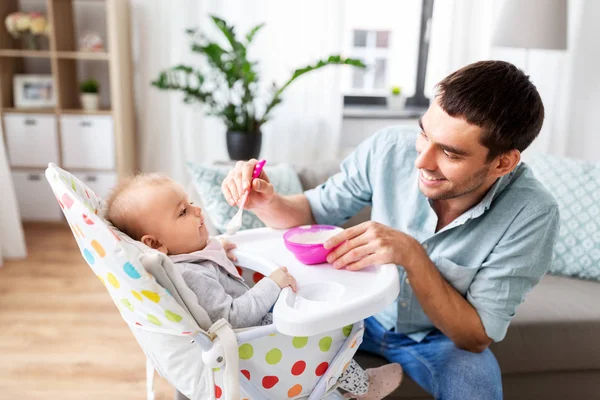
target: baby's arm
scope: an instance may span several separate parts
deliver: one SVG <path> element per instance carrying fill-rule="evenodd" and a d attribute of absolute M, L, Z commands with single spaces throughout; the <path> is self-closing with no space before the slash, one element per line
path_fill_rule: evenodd
<path fill-rule="evenodd" d="M 242 328 L 260 325 L 262 319 L 266 315 L 277 299 L 281 289 L 272 279 L 264 278 L 244 294 L 236 298 L 229 295 L 219 281 L 216 270 L 210 267 L 186 269 L 182 275 L 187 285 L 197 296 L 199 305 L 207 312 L 210 319 L 214 322 L 221 318 L 227 320 L 233 328 Z"/>

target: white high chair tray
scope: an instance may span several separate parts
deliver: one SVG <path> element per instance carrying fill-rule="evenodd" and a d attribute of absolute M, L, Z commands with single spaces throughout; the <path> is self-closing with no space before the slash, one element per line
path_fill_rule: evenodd
<path fill-rule="evenodd" d="M 289 287 L 283 290 L 273 310 L 274 323 L 279 333 L 292 336 L 312 336 L 351 324 L 366 318 L 383 310 L 396 299 L 399 293 L 399 280 L 397 267 L 391 264 L 369 267 L 360 271 L 336 270 L 330 264 L 304 265 L 284 246 L 283 235 L 287 230 L 275 230 L 268 227 L 237 232 L 234 236 L 222 236 L 237 245 L 236 254 L 239 266 L 250 268 L 267 276 L 278 267 L 285 266 L 297 281 L 298 289 L 295 294 Z"/>

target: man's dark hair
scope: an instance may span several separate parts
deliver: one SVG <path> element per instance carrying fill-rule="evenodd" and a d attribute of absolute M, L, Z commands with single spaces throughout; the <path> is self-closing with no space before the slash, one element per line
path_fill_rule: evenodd
<path fill-rule="evenodd" d="M 469 123 L 484 128 L 480 143 L 489 149 L 487 161 L 490 161 L 498 155 L 514 149 L 523 151 L 530 145 L 540 132 L 544 118 L 544 107 L 538 91 L 525 74 L 514 65 L 503 61 L 481 61 L 466 66 L 454 72 L 438 83 L 436 97 L 442 109 L 450 116 L 464 119 Z"/>

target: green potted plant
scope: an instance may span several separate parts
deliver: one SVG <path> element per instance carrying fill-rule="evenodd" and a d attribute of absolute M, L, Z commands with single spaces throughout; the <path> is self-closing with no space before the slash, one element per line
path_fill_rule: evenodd
<path fill-rule="evenodd" d="M 333 55 L 314 64 L 296 69 L 290 78 L 280 87 L 274 82 L 265 105 L 258 104 L 257 96 L 259 79 L 256 62 L 247 58 L 247 50 L 257 33 L 265 24 L 261 24 L 252 28 L 240 41 L 233 26 L 217 17 L 211 15 L 211 19 L 225 38 L 227 45 L 223 47 L 215 41 L 211 41 L 195 29 L 186 30 L 192 40 L 191 51 L 206 56 L 206 68 L 200 69 L 185 65 L 179 65 L 161 72 L 152 85 L 162 90 L 177 91 L 183 93 L 185 103 L 189 104 L 197 102 L 205 105 L 208 114 L 220 118 L 227 126 L 227 143 L 229 155 L 232 160 L 258 158 L 262 140 L 261 128 L 270 119 L 273 108 L 282 102 L 282 94 L 289 85 L 300 76 L 328 65 L 349 65 L 361 68 L 366 68 L 360 60 L 345 58 L 338 55 Z"/>
<path fill-rule="evenodd" d="M 94 79 L 88 79 L 80 83 L 80 98 L 81 104 L 83 109 L 87 111 L 94 111 L 98 110 L 99 106 L 99 86 L 98 82 Z"/>
<path fill-rule="evenodd" d="M 402 90 L 400 86 L 392 86 L 390 95 L 387 100 L 387 104 L 389 109 L 396 110 L 400 110 L 404 109 L 406 101 L 406 97 L 402 94 Z"/>

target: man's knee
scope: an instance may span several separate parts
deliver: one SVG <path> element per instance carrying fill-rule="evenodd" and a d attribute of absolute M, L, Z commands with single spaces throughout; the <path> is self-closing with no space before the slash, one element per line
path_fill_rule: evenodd
<path fill-rule="evenodd" d="M 493 353 L 488 349 L 480 353 L 473 353 L 457 349 L 447 360 L 447 364 L 438 380 L 439 384 L 437 396 L 439 399 L 448 400 L 460 399 L 465 400 L 473 399 L 490 400 L 502 399 L 502 386 L 500 369 Z"/>

